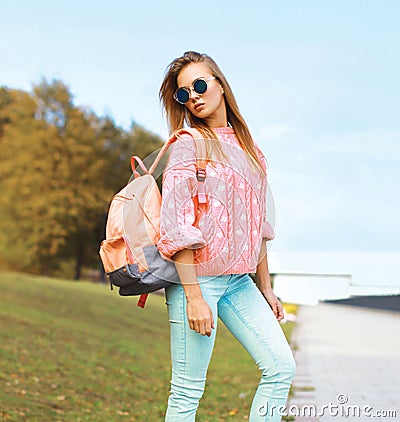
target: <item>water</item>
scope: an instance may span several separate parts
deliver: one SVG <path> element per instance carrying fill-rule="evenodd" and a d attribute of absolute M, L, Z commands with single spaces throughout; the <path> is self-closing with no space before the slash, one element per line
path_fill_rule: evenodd
<path fill-rule="evenodd" d="M 356 252 L 352 251 L 338 252 L 272 252 L 268 252 L 268 261 L 270 273 L 274 276 L 274 291 L 283 301 L 302 304 L 317 304 L 319 300 L 348 298 L 354 295 L 377 295 L 400 294 L 400 252 Z"/>

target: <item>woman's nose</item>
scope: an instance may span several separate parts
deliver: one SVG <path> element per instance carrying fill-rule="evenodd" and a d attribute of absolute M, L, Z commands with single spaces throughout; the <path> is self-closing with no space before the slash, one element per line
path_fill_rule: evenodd
<path fill-rule="evenodd" d="M 191 88 L 190 86 L 189 90 L 190 94 L 190 98 L 198 98 L 199 96 L 199 95 L 192 86 Z"/>

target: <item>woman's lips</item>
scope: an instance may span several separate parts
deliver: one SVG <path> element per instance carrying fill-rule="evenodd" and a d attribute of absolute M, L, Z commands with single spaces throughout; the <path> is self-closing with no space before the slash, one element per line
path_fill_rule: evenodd
<path fill-rule="evenodd" d="M 196 110 L 197 110 L 205 105 L 204 103 L 199 103 L 195 105 L 194 108 Z"/>

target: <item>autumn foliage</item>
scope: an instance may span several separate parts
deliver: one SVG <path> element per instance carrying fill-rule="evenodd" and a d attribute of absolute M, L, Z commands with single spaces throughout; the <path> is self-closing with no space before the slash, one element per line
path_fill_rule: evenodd
<path fill-rule="evenodd" d="M 69 88 L 60 80 L 43 80 L 29 92 L 4 87 L 0 88 L 0 178 L 1 184 L 0 207 L 0 266 L 35 273 L 54 274 L 65 264 L 74 267 L 74 278 L 80 278 L 82 266 L 99 268 L 98 248 L 104 232 L 104 225 L 107 211 L 112 195 L 125 185 L 130 176 L 129 158 L 134 153 L 144 158 L 162 145 L 162 140 L 133 122 L 129 131 L 117 126 L 110 117 L 99 117 L 91 110 L 75 105 Z"/>

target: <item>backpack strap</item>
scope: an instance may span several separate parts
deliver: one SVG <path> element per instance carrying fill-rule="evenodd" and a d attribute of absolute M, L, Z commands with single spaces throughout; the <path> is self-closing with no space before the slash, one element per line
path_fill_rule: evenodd
<path fill-rule="evenodd" d="M 206 204 L 206 199 L 204 182 L 206 178 L 206 167 L 207 163 L 206 156 L 206 148 L 204 139 L 200 131 L 194 128 L 189 128 L 187 129 L 182 129 L 176 133 L 176 137 L 180 138 L 181 135 L 186 133 L 191 135 L 195 142 L 197 154 L 196 155 L 196 177 L 198 181 L 198 200 L 199 204 Z"/>
<path fill-rule="evenodd" d="M 202 215 L 202 211 L 206 213 L 207 207 L 207 203 L 205 191 L 205 187 L 204 183 L 206 178 L 206 167 L 207 163 L 206 152 L 206 148 L 205 141 L 203 136 L 199 130 L 192 128 L 179 130 L 177 134 L 178 139 L 182 134 L 186 133 L 190 134 L 193 138 L 195 142 L 196 148 L 196 176 L 198 183 L 198 194 L 193 199 L 196 211 L 195 214 L 195 219 L 193 223 L 194 226 L 197 226 Z"/>
<path fill-rule="evenodd" d="M 141 294 L 138 300 L 137 305 L 139 307 L 144 308 L 148 297 L 149 293 L 144 293 L 146 294 Z"/>
<path fill-rule="evenodd" d="M 137 161 L 139 165 L 145 174 L 149 173 L 146 167 L 143 162 L 139 156 L 132 156 L 131 159 L 131 168 L 135 178 L 141 177 L 140 176 L 140 174 L 136 169 L 135 161 Z"/>
<path fill-rule="evenodd" d="M 206 148 L 204 139 L 201 136 L 197 138 L 194 138 L 196 145 L 197 153 L 196 164 L 196 177 L 198 181 L 198 196 L 199 204 L 206 204 L 206 199 L 204 182 L 206 178 L 206 167 L 207 163 L 206 156 Z"/>
<path fill-rule="evenodd" d="M 195 219 L 195 223 L 197 222 L 200 216 L 200 208 L 206 207 L 206 199 L 204 182 L 206 178 L 206 167 L 207 163 L 205 142 L 203 136 L 197 129 L 191 128 L 186 128 L 175 132 L 163 146 L 159 152 L 156 158 L 148 171 L 146 171 L 146 167 L 140 158 L 136 156 L 131 158 L 131 164 L 132 170 L 135 176 L 136 177 L 140 176 L 136 169 L 135 160 L 146 174 L 152 174 L 155 170 L 161 159 L 167 150 L 182 134 L 186 133 L 191 135 L 195 141 L 197 154 L 196 157 L 196 177 L 198 181 L 198 198 L 196 198 L 195 203 L 197 210 Z M 148 293 L 140 295 L 137 306 L 144 308 L 146 302 L 148 297 Z"/>
<path fill-rule="evenodd" d="M 191 135 L 195 141 L 197 152 L 196 177 L 200 173 L 200 178 L 203 183 L 205 179 L 205 171 L 207 162 L 206 157 L 206 153 L 205 142 L 203 137 L 199 130 L 192 128 L 185 128 L 179 130 L 175 132 L 163 146 L 159 152 L 155 160 L 148 171 L 148 174 L 152 174 L 155 170 L 161 159 L 169 147 L 178 139 L 185 133 Z M 133 163 L 136 157 L 132 157 L 131 163 Z M 135 170 L 134 164 L 132 164 L 132 169 Z M 137 160 L 139 163 L 140 165 L 140 160 Z M 198 176 L 197 179 L 200 181 Z"/>
<path fill-rule="evenodd" d="M 197 153 L 196 166 L 196 177 L 198 181 L 198 198 L 200 204 L 206 204 L 206 199 L 204 183 L 206 176 L 206 167 L 207 163 L 206 156 L 206 148 L 204 139 L 200 131 L 194 128 L 184 128 L 186 129 L 181 129 L 174 133 L 170 138 L 163 146 L 159 152 L 155 160 L 148 171 L 148 175 L 154 172 L 162 157 L 167 150 L 176 140 L 180 138 L 182 134 L 190 134 L 195 141 Z M 131 165 L 134 172 L 136 171 L 134 164 L 136 157 L 132 157 Z M 140 163 L 140 161 L 136 160 Z"/>

